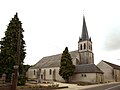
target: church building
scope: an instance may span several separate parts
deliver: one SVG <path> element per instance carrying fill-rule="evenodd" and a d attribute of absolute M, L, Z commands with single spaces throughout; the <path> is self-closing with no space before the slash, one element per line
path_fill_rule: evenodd
<path fill-rule="evenodd" d="M 83 82 L 87 82 L 98 83 L 103 82 L 103 73 L 94 63 L 94 55 L 92 49 L 92 42 L 90 37 L 89 37 L 87 28 L 85 18 L 83 15 L 83 20 L 82 33 L 80 39 L 79 37 L 78 46 L 78 50 L 72 51 L 69 52 L 71 56 L 73 64 L 75 65 L 75 70 L 73 76 L 70 77 L 70 82 L 78 82 L 82 81 Z M 56 55 L 48 56 L 44 57 L 33 66 L 32 67 L 28 69 L 27 75 L 28 79 L 33 80 L 40 81 L 38 82 L 47 81 L 56 81 L 65 82 L 64 80 L 59 74 L 60 65 L 61 57 L 62 54 L 58 54 Z"/>

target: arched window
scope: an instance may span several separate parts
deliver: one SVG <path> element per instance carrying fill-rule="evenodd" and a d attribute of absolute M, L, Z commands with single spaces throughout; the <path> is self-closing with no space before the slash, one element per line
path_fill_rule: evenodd
<path fill-rule="evenodd" d="M 85 77 L 87 77 L 86 73 L 84 76 Z"/>
<path fill-rule="evenodd" d="M 80 50 L 82 50 L 82 43 L 80 46 Z"/>
<path fill-rule="evenodd" d="M 53 72 L 54 74 L 56 70 L 54 68 Z"/>
<path fill-rule="evenodd" d="M 89 45 L 89 49 L 91 50 L 91 45 Z"/>
<path fill-rule="evenodd" d="M 35 74 L 35 69 L 34 71 L 34 76 Z"/>
<path fill-rule="evenodd" d="M 86 49 L 86 44 L 84 42 L 84 49 Z"/>
<path fill-rule="evenodd" d="M 50 68 L 49 73 L 50 76 L 52 74 L 52 70 Z"/>

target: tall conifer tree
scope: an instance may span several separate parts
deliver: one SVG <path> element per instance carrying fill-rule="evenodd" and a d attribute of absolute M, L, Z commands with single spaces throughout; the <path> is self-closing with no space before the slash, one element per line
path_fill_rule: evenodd
<path fill-rule="evenodd" d="M 0 70 L 1 73 L 0 74 L 5 73 L 7 74 L 7 81 L 10 81 L 11 77 L 11 75 L 14 71 L 14 65 L 16 64 L 17 56 L 17 49 L 18 37 L 18 33 L 20 33 L 20 54 L 19 69 L 19 74 L 20 76 L 23 72 L 23 64 L 26 52 L 24 51 L 26 51 L 25 48 L 25 41 L 22 39 L 24 38 L 23 34 L 24 30 L 23 30 L 21 21 L 19 21 L 18 14 L 16 13 L 10 22 L 7 27 L 7 30 L 5 32 L 5 37 L 1 39 L 0 44 L 1 44 L 1 48 L 0 61 L 0 66 L 2 66 L 2 70 Z"/>
<path fill-rule="evenodd" d="M 72 59 L 69 53 L 68 48 L 69 47 L 66 47 L 62 54 L 61 59 L 60 68 L 59 72 L 60 76 L 62 76 L 63 79 L 67 82 L 69 82 L 69 77 L 73 75 L 75 67 L 72 62 Z"/>

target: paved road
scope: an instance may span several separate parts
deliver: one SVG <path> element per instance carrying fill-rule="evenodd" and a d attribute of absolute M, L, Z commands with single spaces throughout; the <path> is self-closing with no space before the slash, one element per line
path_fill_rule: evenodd
<path fill-rule="evenodd" d="M 85 89 L 78 89 L 81 90 L 120 90 L 120 83 L 115 83 L 111 84 L 105 85 L 93 87 Z"/>

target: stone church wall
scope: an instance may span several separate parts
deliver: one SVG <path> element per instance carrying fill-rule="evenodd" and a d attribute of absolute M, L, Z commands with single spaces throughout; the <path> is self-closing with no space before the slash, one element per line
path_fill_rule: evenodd
<path fill-rule="evenodd" d="M 75 74 L 71 77 L 71 81 L 74 82 L 80 82 L 78 81 L 89 82 L 96 83 L 96 73 L 78 73 L 80 74 Z"/>
<path fill-rule="evenodd" d="M 97 65 L 104 73 L 104 82 L 109 82 L 114 81 L 113 70 L 113 68 L 104 62 L 102 61 Z"/>
<path fill-rule="evenodd" d="M 36 80 L 37 78 L 37 69 L 28 69 L 28 70 L 26 74 L 28 78 L 28 79 L 32 80 Z"/>
<path fill-rule="evenodd" d="M 59 67 L 54 67 L 50 68 L 42 68 L 42 70 L 41 74 L 42 72 L 45 79 L 46 80 L 53 81 L 57 81 L 64 82 L 64 80 L 59 74 Z M 43 72 L 45 71 L 45 76 Z"/>

